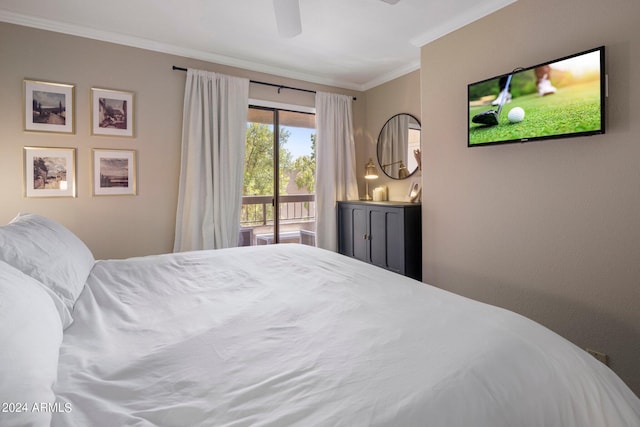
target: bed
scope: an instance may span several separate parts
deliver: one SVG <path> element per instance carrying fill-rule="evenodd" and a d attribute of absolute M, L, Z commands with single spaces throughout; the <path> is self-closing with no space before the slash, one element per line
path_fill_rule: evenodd
<path fill-rule="evenodd" d="M 474 301 L 335 253 L 297 243 L 158 255 L 120 260 L 96 260 L 84 243 L 59 223 L 38 215 L 24 213 L 0 228 L 0 400 L 0 425 L 103 426 L 482 426 L 640 427 L 640 400 L 608 367 L 550 330 L 513 312 Z"/>

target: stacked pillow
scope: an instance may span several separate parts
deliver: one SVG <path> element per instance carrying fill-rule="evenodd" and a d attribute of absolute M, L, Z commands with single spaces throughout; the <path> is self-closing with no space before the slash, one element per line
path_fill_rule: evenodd
<path fill-rule="evenodd" d="M 59 350 L 62 340 L 63 330 L 58 311 L 52 300 L 51 295 L 39 282 L 0 260 L 0 341 L 2 348 L 0 352 L 0 401 L 3 405 L 0 421 L 1 426 L 48 426 L 51 422 L 51 412 L 41 411 L 32 405 L 52 404 L 56 401 L 52 388 L 57 378 Z"/>
<path fill-rule="evenodd" d="M 3 261 L 35 279 L 52 293 L 52 298 L 58 309 L 64 329 L 71 324 L 72 319 L 70 314 L 77 299 L 95 262 L 93 255 L 86 245 L 70 231 L 60 224 L 52 220 L 36 214 L 20 214 L 8 224 L 0 227 L 0 261 Z"/>
<path fill-rule="evenodd" d="M 41 410 L 43 404 L 49 407 L 55 404 L 55 395 L 52 389 L 57 377 L 59 351 L 63 335 L 63 329 L 71 324 L 73 307 L 82 290 L 95 261 L 91 252 L 82 241 L 67 229 L 54 221 L 35 214 L 20 214 L 8 224 L 0 227 L 0 346 L 0 400 L 5 406 L 0 417 L 2 426 L 51 425 L 51 411 Z"/>

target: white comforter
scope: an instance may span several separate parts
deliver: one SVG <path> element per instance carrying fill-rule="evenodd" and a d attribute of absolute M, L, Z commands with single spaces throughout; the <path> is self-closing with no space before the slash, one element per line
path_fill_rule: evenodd
<path fill-rule="evenodd" d="M 294 244 L 206 251 L 97 262 L 73 311 L 74 324 L 65 331 L 55 391 L 61 406 L 72 410 L 54 414 L 53 426 L 446 426 L 475 427 L 576 426 L 640 426 L 640 401 L 606 366 L 554 333 L 512 312 L 479 303 L 328 251 Z"/>

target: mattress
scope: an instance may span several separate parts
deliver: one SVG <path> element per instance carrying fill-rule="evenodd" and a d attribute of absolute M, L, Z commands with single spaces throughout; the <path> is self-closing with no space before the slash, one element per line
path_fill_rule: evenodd
<path fill-rule="evenodd" d="M 564 426 L 640 426 L 640 401 L 608 367 L 545 327 L 508 310 L 474 301 L 332 252 L 296 243 L 148 256 L 133 259 L 96 261 L 71 313 L 74 322 L 64 330 L 54 391 L 59 410 L 52 414 L 52 426 L 464 426 L 487 427 Z"/>

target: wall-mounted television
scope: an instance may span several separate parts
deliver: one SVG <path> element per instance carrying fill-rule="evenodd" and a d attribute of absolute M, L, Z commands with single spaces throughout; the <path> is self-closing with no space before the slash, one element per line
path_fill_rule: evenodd
<path fill-rule="evenodd" d="M 468 147 L 548 139 L 601 134 L 605 132 L 605 101 L 606 83 L 604 46 L 526 68 L 519 68 L 510 73 L 473 83 L 468 85 Z"/>

